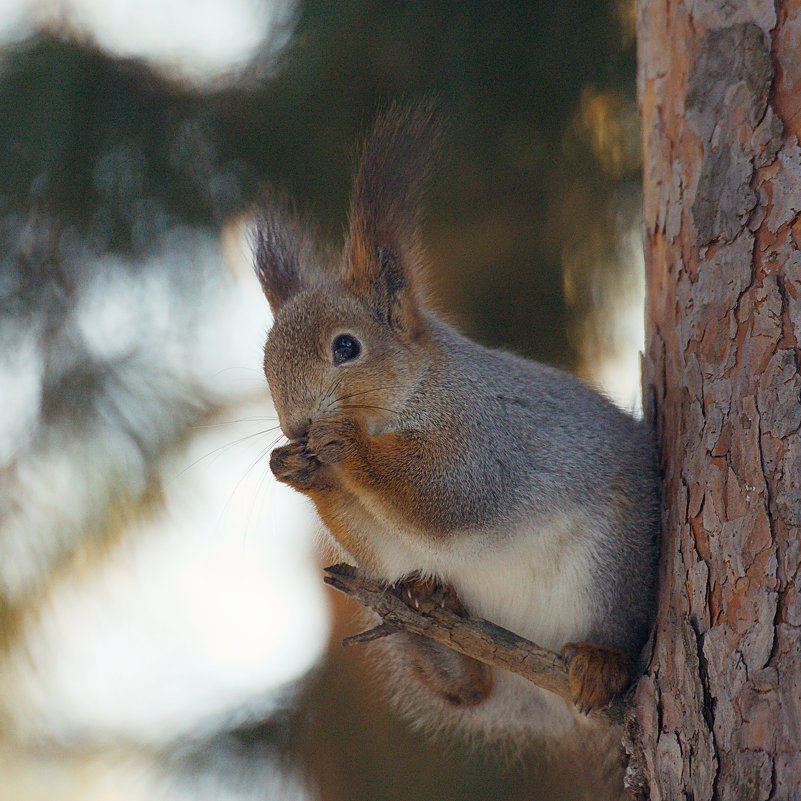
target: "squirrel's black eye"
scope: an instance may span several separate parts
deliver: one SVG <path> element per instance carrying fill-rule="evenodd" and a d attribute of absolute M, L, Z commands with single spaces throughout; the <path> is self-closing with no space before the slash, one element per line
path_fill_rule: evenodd
<path fill-rule="evenodd" d="M 333 360 L 335 365 L 339 365 L 345 362 L 350 361 L 358 357 L 361 352 L 361 343 L 354 337 L 347 334 L 337 335 L 332 344 Z"/>

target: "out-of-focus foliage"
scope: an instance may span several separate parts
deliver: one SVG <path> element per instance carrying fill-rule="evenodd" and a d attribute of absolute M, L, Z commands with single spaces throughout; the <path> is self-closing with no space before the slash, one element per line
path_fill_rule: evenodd
<path fill-rule="evenodd" d="M 623 237 L 637 217 L 639 154 L 634 91 L 633 4 L 625 0 L 573 0 L 569 2 L 402 2 L 306 0 L 277 38 L 285 43 L 278 56 L 266 48 L 247 69 L 225 79 L 189 83 L 185 71 L 169 72 L 160 64 L 115 56 L 65 23 L 0 51 L 0 581 L 0 640 L 5 650 L 21 649 L 55 580 L 104 558 L 101 544 L 125 540 L 128 515 L 146 516 L 162 501 L 164 460 L 191 441 L 194 426 L 253 394 L 220 391 L 221 357 L 235 353 L 237 283 L 224 263 L 220 232 L 252 205 L 264 185 L 282 188 L 336 241 L 344 229 L 351 172 L 360 141 L 380 107 L 391 101 L 435 96 L 448 127 L 430 200 L 428 227 L 432 295 L 444 312 L 479 340 L 589 372 L 587 361 L 603 358 L 597 335 L 613 303 L 611 289 L 629 280 Z M 591 771 L 543 774 L 547 759 L 505 775 L 499 760 L 469 757 L 457 747 L 442 764 L 437 748 L 385 717 L 386 709 L 334 641 L 331 659 L 300 689 L 284 720 L 219 724 L 226 732 L 163 758 L 201 782 L 203 765 L 213 783 L 224 778 L 232 798 L 258 798 L 258 754 L 285 753 L 325 799 L 565 797 L 592 791 Z M 12 672 L 0 670 L 0 729 Z M 0 759 L 24 772 L 26 763 L 0 752 Z M 259 446 L 263 458 L 274 437 L 263 430 Z M 249 780 L 238 786 L 237 771 L 247 771 Z M 162 755 L 144 754 L 144 762 L 160 762 Z"/>
<path fill-rule="evenodd" d="M 430 248 L 435 259 L 434 282 L 449 311 L 456 311 L 473 334 L 555 362 L 572 363 L 574 354 L 565 349 L 566 310 L 562 282 L 562 253 L 589 239 L 613 242 L 616 195 L 626 195 L 636 183 L 638 162 L 633 104 L 633 46 L 621 6 L 607 0 L 560 3 L 358 2 L 309 2 L 302 5 L 294 33 L 277 66 L 253 70 L 247 81 L 216 91 L 195 91 L 152 74 L 145 68 L 57 39 L 37 40 L 5 54 L 0 96 L 0 167 L 4 216 L 35 209 L 56 214 L 60 237 L 78 228 L 95 248 L 146 249 L 157 231 L 174 223 L 213 225 L 253 197 L 261 180 L 283 187 L 336 235 L 343 227 L 350 173 L 358 141 L 383 103 L 433 93 L 450 123 L 450 133 L 432 200 Z"/>

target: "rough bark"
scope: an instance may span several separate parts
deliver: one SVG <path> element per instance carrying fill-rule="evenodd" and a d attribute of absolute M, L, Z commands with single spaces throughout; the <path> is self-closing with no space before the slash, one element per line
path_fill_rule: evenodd
<path fill-rule="evenodd" d="M 652 414 L 661 436 L 665 515 L 660 600 L 652 661 L 635 694 L 641 763 L 648 785 L 645 795 L 656 799 L 784 799 L 801 797 L 801 599 L 799 593 L 801 502 L 801 406 L 798 367 L 801 332 L 801 0 L 776 3 L 760 0 L 641 0 L 638 11 L 639 67 L 638 90 L 644 137 L 644 235 L 647 271 L 647 341 L 644 368 L 647 413 Z"/>

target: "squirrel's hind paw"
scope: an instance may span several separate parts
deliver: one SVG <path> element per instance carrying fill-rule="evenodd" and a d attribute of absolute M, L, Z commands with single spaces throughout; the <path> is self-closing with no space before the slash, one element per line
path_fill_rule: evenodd
<path fill-rule="evenodd" d="M 479 661 L 418 635 L 406 635 L 404 649 L 408 663 L 416 679 L 430 690 L 444 699 L 452 707 L 470 707 L 482 703 L 490 694 L 493 687 L 493 676 L 491 668 Z M 460 617 L 468 617 L 468 612 L 461 602 L 454 588 L 435 579 L 413 575 L 393 585 L 394 591 L 409 605 L 425 614 L 436 608 L 446 608 Z"/>
<path fill-rule="evenodd" d="M 415 679 L 454 707 L 470 707 L 481 703 L 490 695 L 493 685 L 492 671 L 487 665 L 427 639 L 419 635 L 406 635 L 404 645 L 405 657 Z"/>
<path fill-rule="evenodd" d="M 631 681 L 633 670 L 630 657 L 622 651 L 588 642 L 567 643 L 563 648 L 561 654 L 568 667 L 569 673 L 569 684 L 574 704 L 579 711 L 585 714 L 604 707 L 627 687 Z"/>

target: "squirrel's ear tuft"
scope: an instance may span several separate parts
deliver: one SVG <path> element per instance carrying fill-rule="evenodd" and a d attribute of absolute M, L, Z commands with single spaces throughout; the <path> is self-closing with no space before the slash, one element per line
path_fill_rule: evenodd
<path fill-rule="evenodd" d="M 282 206 L 265 203 L 257 213 L 255 227 L 255 269 L 263 290 L 269 302 L 273 315 L 290 298 L 302 289 L 303 284 L 301 266 L 304 244 L 308 235 L 299 221 Z"/>
<path fill-rule="evenodd" d="M 350 213 L 350 224 L 345 253 L 345 282 L 351 291 L 367 300 L 374 314 L 395 328 L 416 336 L 420 326 L 418 293 L 424 256 L 421 238 L 425 196 L 428 186 L 441 127 L 436 121 L 432 102 L 406 107 L 393 104 L 380 116 L 365 144 L 354 182 Z"/>

